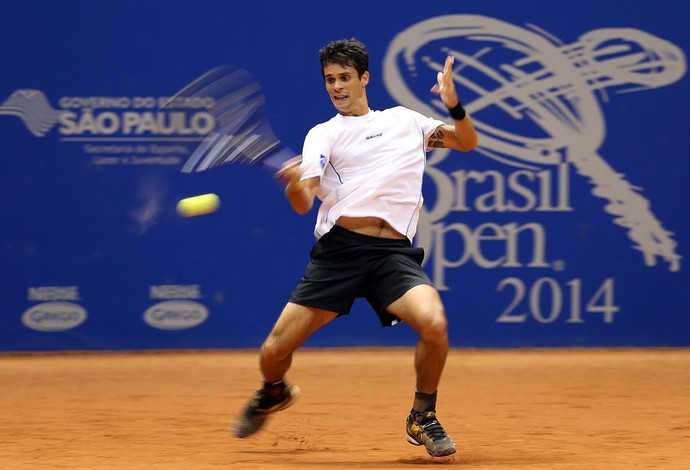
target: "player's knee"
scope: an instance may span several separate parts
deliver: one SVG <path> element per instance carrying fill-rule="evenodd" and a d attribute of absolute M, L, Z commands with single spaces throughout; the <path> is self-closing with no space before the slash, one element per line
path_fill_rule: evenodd
<path fill-rule="evenodd" d="M 292 351 L 290 351 L 285 346 L 278 335 L 270 334 L 263 344 L 260 353 L 263 359 L 273 362 L 282 360 L 289 355 Z"/>
<path fill-rule="evenodd" d="M 423 315 L 419 333 L 422 338 L 428 341 L 439 342 L 443 342 L 447 341 L 448 332 L 447 331 L 447 322 L 443 308 L 440 306 L 433 306 L 426 310 Z"/>

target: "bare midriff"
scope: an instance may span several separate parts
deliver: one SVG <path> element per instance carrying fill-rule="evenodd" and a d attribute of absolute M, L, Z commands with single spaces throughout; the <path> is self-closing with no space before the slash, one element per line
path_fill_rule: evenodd
<path fill-rule="evenodd" d="M 406 239 L 405 235 L 401 234 L 392 228 L 387 222 L 380 218 L 374 217 L 352 217 L 340 216 L 336 222 L 336 225 L 351 231 L 365 235 L 382 238 L 399 239 Z"/>

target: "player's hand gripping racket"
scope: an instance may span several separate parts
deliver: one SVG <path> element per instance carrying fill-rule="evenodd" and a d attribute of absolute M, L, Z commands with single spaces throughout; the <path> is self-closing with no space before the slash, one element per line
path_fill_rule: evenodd
<path fill-rule="evenodd" d="M 190 104 L 203 100 L 209 103 L 207 110 L 215 120 L 215 126 L 194 151 L 182 168 L 184 173 L 199 172 L 223 165 L 236 163 L 254 165 L 259 165 L 273 172 L 280 170 L 285 164 L 292 165 L 301 160 L 300 156 L 283 144 L 275 135 L 269 123 L 265 109 L 265 100 L 259 85 L 246 70 L 227 66 L 219 66 L 208 71 L 191 82 L 179 91 L 164 104 L 160 109 L 188 108 Z"/>

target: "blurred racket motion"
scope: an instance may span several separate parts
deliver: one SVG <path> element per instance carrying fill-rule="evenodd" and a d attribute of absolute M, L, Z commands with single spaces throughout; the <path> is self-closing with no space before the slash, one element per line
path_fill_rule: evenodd
<path fill-rule="evenodd" d="M 235 163 L 261 166 L 272 172 L 278 171 L 290 158 L 295 163 L 296 153 L 284 145 L 275 135 L 266 116 L 265 101 L 260 86 L 246 70 L 223 65 L 211 69 L 189 83 L 169 99 L 160 109 L 188 108 L 192 104 L 204 103 L 207 110 L 215 119 L 214 130 L 208 134 L 191 155 L 180 171 L 185 173 L 200 172 L 223 165 Z"/>

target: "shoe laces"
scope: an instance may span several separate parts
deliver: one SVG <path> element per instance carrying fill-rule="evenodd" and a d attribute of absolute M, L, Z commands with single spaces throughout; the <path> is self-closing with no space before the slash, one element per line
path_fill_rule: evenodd
<path fill-rule="evenodd" d="M 267 401 L 266 393 L 262 390 L 258 390 L 254 395 L 250 401 L 249 406 L 256 409 L 265 408 Z"/>
<path fill-rule="evenodd" d="M 434 412 L 427 412 L 423 413 L 416 414 L 415 418 L 419 424 L 421 428 L 433 441 L 437 441 L 447 437 L 447 435 L 444 429 L 436 418 Z"/>
<path fill-rule="evenodd" d="M 285 397 L 285 390 L 279 395 L 275 397 L 271 397 L 266 393 L 264 389 L 260 389 L 255 393 L 250 402 L 250 406 L 255 409 L 264 409 L 269 408 L 274 405 L 282 401 Z"/>

